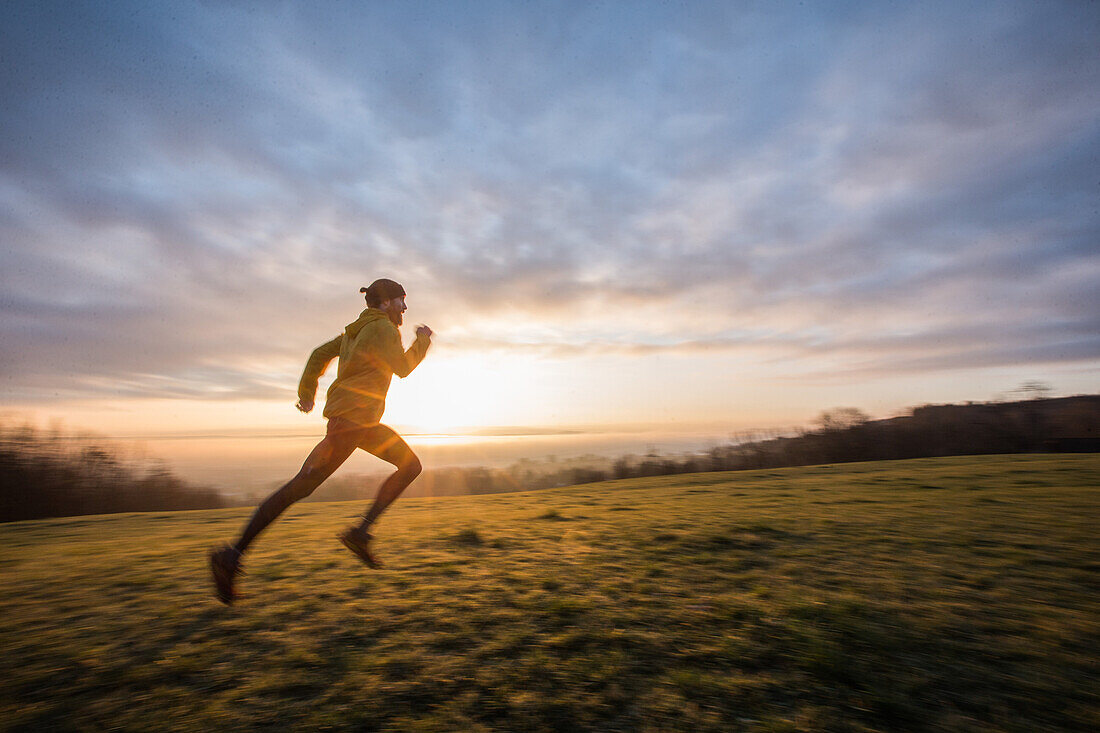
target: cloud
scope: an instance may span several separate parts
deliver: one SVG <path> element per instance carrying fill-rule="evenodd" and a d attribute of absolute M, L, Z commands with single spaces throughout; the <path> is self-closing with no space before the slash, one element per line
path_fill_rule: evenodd
<path fill-rule="evenodd" d="M 357 287 L 382 274 L 405 281 L 416 316 L 449 333 L 449 348 L 531 350 L 561 358 L 598 353 L 745 352 L 812 370 L 815 363 L 839 369 L 934 370 L 1047 361 L 1095 363 L 1100 261 L 1095 171 L 1100 168 L 1100 10 L 1084 4 L 1042 9 L 1024 4 L 843 5 L 825 10 L 649 5 L 482 6 L 477 13 L 440 6 L 38 4 L 6 5 L 0 13 L 0 86 L 6 117 L 0 136 L 0 374 L 7 401 L 48 392 L 260 396 L 295 378 L 304 354 L 355 316 Z"/>

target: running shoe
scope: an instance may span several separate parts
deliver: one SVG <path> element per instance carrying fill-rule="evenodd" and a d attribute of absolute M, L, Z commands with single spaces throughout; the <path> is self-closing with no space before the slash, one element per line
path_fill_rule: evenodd
<path fill-rule="evenodd" d="M 369 545 L 374 538 L 370 533 L 356 527 L 352 527 L 340 534 L 339 538 L 346 548 L 354 554 L 368 566 L 373 569 L 379 569 L 384 566 L 372 552 Z"/>
<path fill-rule="evenodd" d="M 209 560 L 217 597 L 222 603 L 229 605 L 240 598 L 234 587 L 236 575 L 243 572 L 241 566 L 241 553 L 235 548 L 229 545 L 210 551 Z"/>

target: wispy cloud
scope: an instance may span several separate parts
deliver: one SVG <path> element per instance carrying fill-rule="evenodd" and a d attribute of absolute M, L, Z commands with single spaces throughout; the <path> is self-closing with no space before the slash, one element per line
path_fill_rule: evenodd
<path fill-rule="evenodd" d="M 66 393 L 264 396 L 295 376 L 308 349 L 355 316 L 357 287 L 383 274 L 406 282 L 415 319 L 436 324 L 446 348 L 530 350 L 562 358 L 597 353 L 749 351 L 811 368 L 823 356 L 849 355 L 849 369 L 918 371 L 1039 361 L 1095 363 L 1100 357 L 1100 213 L 1095 205 L 1100 164 L 1100 9 L 1088 4 L 923 4 L 914 7 L 847 4 L 812 10 L 704 5 L 482 5 L 475 11 L 439 5 L 193 5 L 8 3 L 0 12 L 0 86 L 5 117 L 0 138 L 0 372 L 6 400 Z"/>

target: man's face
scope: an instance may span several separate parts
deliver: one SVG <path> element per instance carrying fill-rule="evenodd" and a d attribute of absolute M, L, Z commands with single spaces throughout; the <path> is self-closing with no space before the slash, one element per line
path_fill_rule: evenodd
<path fill-rule="evenodd" d="M 399 297 L 385 301 L 381 304 L 380 309 L 387 314 L 388 317 L 395 326 L 401 326 L 403 322 L 403 314 L 407 309 L 404 301 L 404 297 Z"/>

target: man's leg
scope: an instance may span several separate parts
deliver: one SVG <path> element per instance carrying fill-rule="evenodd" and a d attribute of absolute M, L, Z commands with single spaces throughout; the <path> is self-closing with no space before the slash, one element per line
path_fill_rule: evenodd
<path fill-rule="evenodd" d="M 358 528 L 358 532 L 365 533 L 374 522 L 421 472 L 423 468 L 418 458 L 408 445 L 397 433 L 387 426 L 379 424 L 367 430 L 360 440 L 358 447 L 394 465 L 397 470 L 382 483 L 372 505 L 367 511 Z"/>
<path fill-rule="evenodd" d="M 335 427 L 330 420 L 329 433 L 310 453 L 297 475 L 270 496 L 257 508 L 234 547 L 239 553 L 243 553 L 259 533 L 294 503 L 308 496 L 344 462 L 358 446 L 360 430 L 350 428 L 341 430 L 338 423 Z"/>
<path fill-rule="evenodd" d="M 383 482 L 372 505 L 359 525 L 343 532 L 339 537 L 345 546 L 371 568 L 381 568 L 381 564 L 370 548 L 372 537 L 368 530 L 381 513 L 386 509 L 421 472 L 420 461 L 401 437 L 389 427 L 380 424 L 368 429 L 361 437 L 358 447 L 394 465 L 398 470 Z"/>
<path fill-rule="evenodd" d="M 235 578 L 241 571 L 241 555 L 256 537 L 290 505 L 310 494 L 348 458 L 358 445 L 362 429 L 349 422 L 335 418 L 329 421 L 326 437 L 311 452 L 297 475 L 264 501 L 253 514 L 236 545 L 227 545 L 210 551 L 209 558 L 217 598 L 228 605 L 239 597 L 235 589 Z"/>

